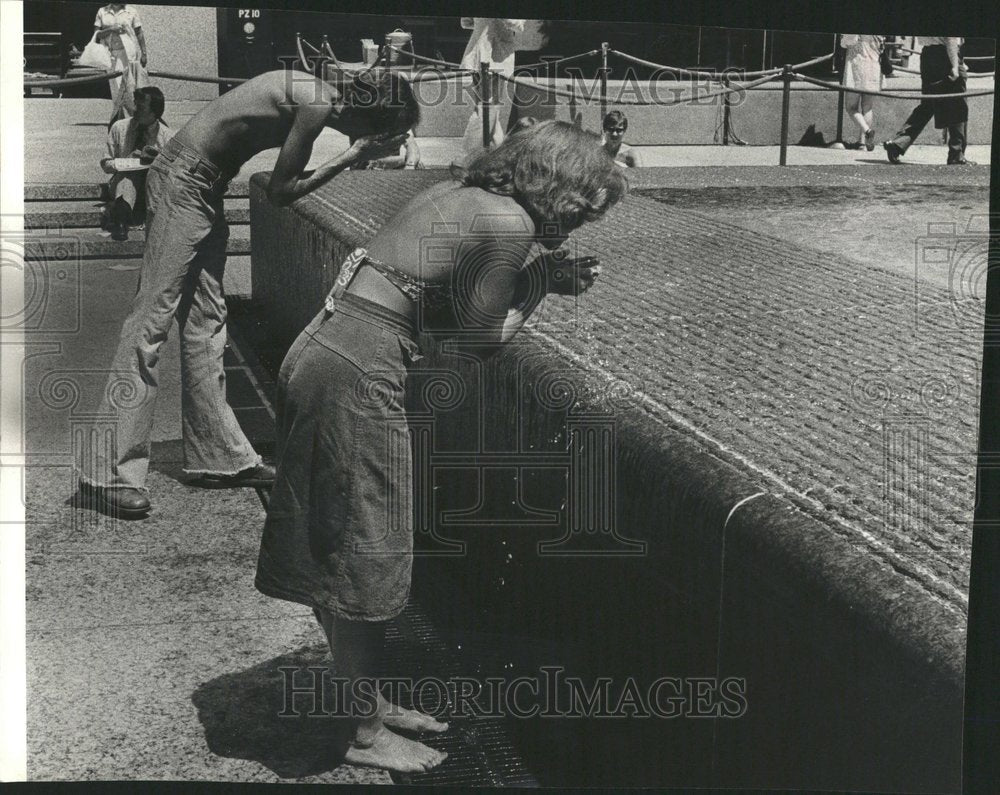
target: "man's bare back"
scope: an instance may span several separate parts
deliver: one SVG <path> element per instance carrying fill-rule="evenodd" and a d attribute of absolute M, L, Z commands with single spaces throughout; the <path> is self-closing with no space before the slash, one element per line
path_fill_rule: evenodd
<path fill-rule="evenodd" d="M 268 195 L 275 204 L 285 205 L 311 191 L 350 166 L 398 152 L 408 133 L 419 117 L 419 108 L 408 84 L 392 74 L 359 75 L 343 89 L 343 94 L 323 80 L 301 71 L 288 69 L 268 72 L 246 82 L 206 106 L 177 133 L 177 140 L 193 148 L 225 172 L 234 176 L 247 161 L 263 150 L 281 147 L 268 184 Z M 353 141 L 347 150 L 305 175 L 316 139 L 327 126 L 336 129 Z"/>
<path fill-rule="evenodd" d="M 283 146 L 293 125 L 298 105 L 308 105 L 318 111 L 329 113 L 338 97 L 334 88 L 322 80 L 304 72 L 291 70 L 276 70 L 261 75 L 246 82 L 212 102 L 192 118 L 179 132 L 182 139 L 224 170 L 234 173 L 253 156 L 264 150 Z"/>

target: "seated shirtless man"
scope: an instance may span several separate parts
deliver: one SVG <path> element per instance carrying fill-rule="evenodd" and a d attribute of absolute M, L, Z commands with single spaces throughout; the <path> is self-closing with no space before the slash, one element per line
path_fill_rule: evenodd
<path fill-rule="evenodd" d="M 636 150 L 623 144 L 623 138 L 628 126 L 627 117 L 620 111 L 615 110 L 608 113 L 603 120 L 602 144 L 608 153 L 618 165 L 625 167 L 642 167 L 641 157 Z"/>
<path fill-rule="evenodd" d="M 115 416 L 116 434 L 110 445 L 93 433 L 93 448 L 82 461 L 81 476 L 83 492 L 92 496 L 97 508 L 120 518 L 141 519 L 152 509 L 145 484 L 149 463 L 159 353 L 176 316 L 181 335 L 182 415 L 185 472 L 198 476 L 196 485 L 213 488 L 269 486 L 275 477 L 273 467 L 264 464 L 242 431 L 227 400 L 223 358 L 227 337 L 223 279 L 228 232 L 222 200 L 229 182 L 249 159 L 265 149 L 281 147 L 267 189 L 271 201 L 283 206 L 317 188 L 354 163 L 396 153 L 420 114 L 409 83 L 387 72 L 367 72 L 340 90 L 304 72 L 281 70 L 259 75 L 210 103 L 177 132 L 150 167 L 146 185 L 147 237 L 138 288 L 111 367 L 100 413 Z M 329 126 L 354 140 L 348 149 L 307 175 L 305 171 L 315 140 Z"/>

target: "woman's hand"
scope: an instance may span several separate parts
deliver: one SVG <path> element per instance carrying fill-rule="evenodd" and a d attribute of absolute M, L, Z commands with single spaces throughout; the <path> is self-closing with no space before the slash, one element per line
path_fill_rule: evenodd
<path fill-rule="evenodd" d="M 547 292 L 560 295 L 573 296 L 579 295 L 592 287 L 601 272 L 601 266 L 598 258 L 588 256 L 577 258 L 569 258 L 565 249 L 543 255 L 545 260 Z"/>

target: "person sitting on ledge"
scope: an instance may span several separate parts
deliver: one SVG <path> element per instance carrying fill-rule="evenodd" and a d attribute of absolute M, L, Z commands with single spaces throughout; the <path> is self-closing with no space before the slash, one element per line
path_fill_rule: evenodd
<path fill-rule="evenodd" d="M 633 148 L 623 144 L 623 138 L 628 126 L 628 119 L 621 111 L 613 110 L 604 117 L 602 125 L 602 144 L 610 156 L 620 165 L 624 167 L 641 167 L 641 157 Z"/>
<path fill-rule="evenodd" d="M 413 473 L 405 404 L 406 374 L 419 357 L 416 332 L 453 340 L 473 356 L 490 356 L 509 344 L 547 293 L 576 296 L 592 287 L 601 270 L 593 257 L 572 258 L 559 249 L 573 230 L 600 218 L 627 193 L 627 181 L 595 135 L 563 122 L 546 120 L 512 134 L 494 148 L 482 150 L 464 166 L 452 166 L 452 179 L 419 192 L 361 248 L 345 260 L 324 306 L 290 348 L 279 372 L 276 398 L 277 472 L 262 536 L 255 585 L 265 595 L 310 606 L 329 640 L 338 692 L 336 752 L 348 763 L 416 773 L 438 766 L 447 755 L 395 731 L 443 733 L 449 726 L 430 715 L 402 708 L 384 698 L 372 677 L 378 672 L 387 622 L 403 611 L 410 589 L 413 547 Z M 525 265 L 536 243 L 548 251 Z"/>
<path fill-rule="evenodd" d="M 114 437 L 106 445 L 99 433 L 92 434 L 93 450 L 84 450 L 80 484 L 87 504 L 120 518 L 145 518 L 151 507 L 145 484 L 148 472 L 160 350 L 176 317 L 181 338 L 184 471 L 197 476 L 194 485 L 210 488 L 266 487 L 272 484 L 275 470 L 255 452 L 227 402 L 223 356 L 227 341 L 223 280 L 229 231 L 222 202 L 229 182 L 249 159 L 267 149 L 280 147 L 267 188 L 271 201 L 283 206 L 319 187 L 353 163 L 397 152 L 419 117 L 419 108 L 408 82 L 386 71 L 370 71 L 357 76 L 341 90 L 307 73 L 289 69 L 269 72 L 251 79 L 206 105 L 169 141 L 153 163 L 147 177 L 147 237 L 137 293 L 124 324 L 99 413 L 115 417 Z M 310 173 L 305 172 L 317 137 L 328 127 L 356 140 L 348 149 Z"/>
<path fill-rule="evenodd" d="M 136 115 L 116 121 L 109 131 L 106 156 L 101 161 L 102 170 L 111 175 L 108 185 L 109 203 L 107 217 L 113 239 L 123 241 L 128 239 L 129 226 L 140 221 L 145 212 L 146 170 L 116 170 L 115 159 L 138 159 L 143 163 L 151 163 L 170 139 L 173 133 L 163 120 L 165 101 L 162 91 L 156 87 L 137 88 L 134 93 Z"/>

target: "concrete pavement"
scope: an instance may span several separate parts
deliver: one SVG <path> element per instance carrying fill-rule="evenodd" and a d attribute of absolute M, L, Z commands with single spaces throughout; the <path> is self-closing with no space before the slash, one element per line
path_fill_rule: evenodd
<path fill-rule="evenodd" d="M 150 779 L 390 783 L 387 774 L 325 763 L 323 730 L 305 732 L 274 718 L 273 700 L 281 685 L 279 665 L 310 665 L 323 657 L 323 636 L 306 609 L 259 596 L 251 583 L 264 508 L 254 491 L 204 492 L 186 486 L 180 470 L 179 370 L 175 337 L 163 351 L 162 385 L 154 434 L 154 465 L 150 480 L 157 512 L 144 523 L 116 523 L 73 505 L 73 434 L 99 400 L 105 374 L 137 277 L 133 263 L 90 261 L 51 283 L 41 329 L 30 337 L 26 372 L 28 544 L 29 774 L 36 779 Z M 697 168 L 677 170 L 670 200 L 683 205 L 667 232 L 691 251 L 720 232 L 704 219 L 715 218 L 727 229 L 752 229 L 755 235 L 795 242 L 799 263 L 837 253 L 840 292 L 859 291 L 872 264 L 912 275 L 917 299 L 923 278 L 933 282 L 936 306 L 948 306 L 946 287 L 968 303 L 962 291 L 977 276 L 934 261 L 915 273 L 914 246 L 933 224 L 954 224 L 961 230 L 988 209 L 982 168 L 957 185 L 952 168 L 890 169 L 876 154 L 793 147 L 789 163 L 818 167 L 797 182 L 766 166 L 777 162 L 777 147 L 651 147 L 650 160 Z M 104 178 L 95 162 L 103 148 L 105 101 L 40 99 L 26 102 L 26 181 L 31 182 L 93 182 Z M 269 437 L 267 368 L 252 367 L 253 344 L 227 355 L 231 399 L 252 437 L 265 448 Z M 427 141 L 424 154 L 431 165 L 446 165 L 457 150 L 453 138 Z M 332 131 L 319 139 L 313 163 L 333 155 L 346 142 Z M 912 149 L 907 162 L 939 163 L 946 150 L 930 145 Z M 629 291 L 622 281 L 630 252 L 623 250 L 612 286 L 623 299 Z M 176 128 L 198 108 L 193 104 L 167 109 Z M 239 179 L 274 163 L 272 151 L 252 160 Z M 745 180 L 706 167 L 728 165 L 759 166 L 738 170 Z M 892 187 L 892 179 L 916 181 L 934 188 Z M 989 159 L 973 147 L 969 157 L 984 163 Z M 650 277 L 645 286 L 674 289 Z M 774 269 L 763 255 L 753 267 Z M 80 393 L 67 393 L 60 382 L 73 383 Z M 891 279 L 899 302 L 906 291 Z M 830 166 L 854 162 L 844 174 Z M 960 582 L 962 570 L 947 573 Z"/>
<path fill-rule="evenodd" d="M 36 98 L 25 101 L 25 127 L 30 133 L 25 140 L 25 179 L 27 183 L 66 182 L 101 182 L 107 179 L 97 164 L 105 149 L 109 104 L 106 100 Z M 775 165 L 779 162 L 779 147 L 773 146 L 654 146 L 640 147 L 646 166 L 714 166 Z M 875 152 L 792 146 L 788 155 L 789 165 L 845 165 L 859 163 L 876 165 L 886 163 L 880 146 Z M 422 156 L 428 167 L 445 167 L 461 154 L 460 138 L 426 138 L 420 140 Z M 935 132 L 929 128 L 904 158 L 907 164 L 943 164 L 947 153 L 944 147 L 926 143 Z M 315 145 L 310 168 L 326 161 L 346 147 L 346 138 L 331 129 L 321 134 Z M 205 104 L 198 101 L 169 104 L 164 115 L 171 127 L 178 129 Z M 246 163 L 238 178 L 245 181 L 251 174 L 272 168 L 278 150 L 268 150 Z M 989 164 L 990 146 L 972 142 L 967 156 L 979 164 Z"/>

